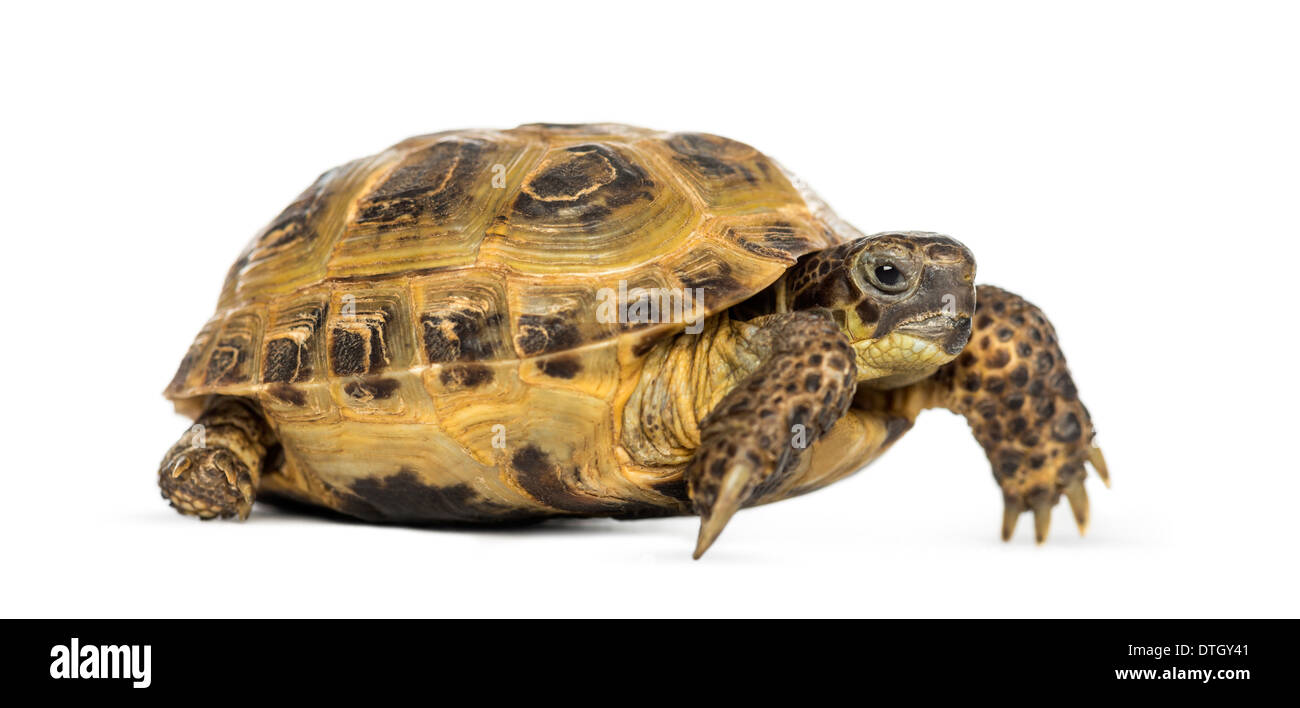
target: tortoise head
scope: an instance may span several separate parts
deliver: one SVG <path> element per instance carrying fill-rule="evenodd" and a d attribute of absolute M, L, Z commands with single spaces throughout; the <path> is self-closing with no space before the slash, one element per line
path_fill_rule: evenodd
<path fill-rule="evenodd" d="M 975 261 L 970 251 L 958 241 L 938 234 L 922 232 L 882 232 L 803 257 L 786 276 L 786 301 L 792 310 L 827 308 L 853 344 L 860 381 L 882 389 L 904 385 L 925 377 L 960 353 L 969 339 L 975 302 Z"/>

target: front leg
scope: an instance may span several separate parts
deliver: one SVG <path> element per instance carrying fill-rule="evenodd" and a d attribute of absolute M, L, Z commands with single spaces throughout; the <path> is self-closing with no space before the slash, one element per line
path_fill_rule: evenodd
<path fill-rule="evenodd" d="M 827 432 L 846 411 L 856 389 L 856 367 L 850 343 L 832 320 L 820 312 L 797 312 L 760 318 L 752 323 L 761 327 L 752 343 L 764 354 L 759 365 L 716 405 L 702 423 L 700 443 L 685 473 L 695 511 L 702 517 L 694 558 L 698 559 L 710 547 L 734 513 L 780 483 L 799 454 Z"/>
<path fill-rule="evenodd" d="M 1004 497 L 1003 540 L 1010 539 L 1021 511 L 1034 511 L 1036 541 L 1046 540 L 1052 507 L 1066 495 L 1081 533 L 1086 529 L 1089 516 L 1088 498 L 1084 487 L 1085 461 L 1092 465 L 1105 484 L 1109 485 L 1108 471 L 1100 450 L 1093 445 L 1094 431 L 1088 411 L 1079 398 L 1053 329 L 1041 310 L 1016 295 L 992 286 L 978 286 L 972 338 L 962 354 L 935 374 L 936 404 L 965 416 L 991 463 Z"/>

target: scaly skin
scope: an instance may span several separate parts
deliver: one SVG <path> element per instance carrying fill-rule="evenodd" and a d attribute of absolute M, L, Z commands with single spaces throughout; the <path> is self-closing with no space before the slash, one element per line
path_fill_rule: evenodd
<path fill-rule="evenodd" d="M 188 430 L 164 457 L 158 472 L 162 495 L 181 513 L 206 519 L 237 517 L 245 520 L 249 515 L 263 471 L 264 460 L 275 439 L 263 416 L 247 402 L 239 398 L 219 397 L 212 400 L 195 425 Z"/>
<path fill-rule="evenodd" d="M 1065 495 L 1082 534 L 1089 516 L 1084 463 L 1091 463 L 1105 482 L 1108 473 L 1100 450 L 1092 445 L 1094 434 L 1090 417 L 1078 396 L 1052 327 L 1040 310 L 1017 296 L 992 286 L 979 286 L 972 339 L 967 343 L 969 297 L 957 298 L 959 315 L 940 327 L 927 325 L 920 330 L 888 324 L 930 317 L 946 296 L 970 287 L 974 267 L 964 249 L 934 259 L 906 253 L 912 238 L 874 237 L 805 259 L 779 286 L 786 289 L 777 302 L 832 307 L 840 327 L 817 327 L 818 318 L 799 312 L 753 320 L 747 348 L 766 352 L 758 365 L 726 395 L 706 419 L 700 434 L 701 444 L 687 471 L 693 505 L 702 518 L 695 558 L 701 557 L 737 509 L 755 503 L 779 484 L 803 451 L 789 446 L 791 424 L 813 420 L 809 434 L 819 440 L 846 411 L 851 398 L 859 415 L 898 425 L 885 447 L 905 431 L 924 407 L 943 407 L 966 417 L 989 458 L 1005 500 L 1002 538 L 1009 541 L 1021 511 L 1034 512 L 1036 540 L 1046 540 L 1052 506 Z M 842 274 L 859 264 L 875 262 L 886 253 L 918 283 L 911 291 L 874 293 L 870 282 Z M 817 352 L 842 349 L 846 356 L 856 351 L 856 366 L 828 368 Z M 946 249 L 955 242 L 935 241 Z M 855 381 L 863 390 L 855 397 Z M 765 349 L 759 342 L 777 342 Z"/>
<path fill-rule="evenodd" d="M 760 352 L 761 361 L 723 397 L 701 425 L 700 444 L 686 472 L 693 506 L 702 519 L 695 557 L 703 555 L 738 509 L 757 502 L 782 484 L 804 450 L 827 434 L 848 409 L 859 384 L 885 391 L 933 377 L 938 367 L 952 360 L 967 342 L 974 301 L 974 261 L 968 250 L 952 239 L 934 233 L 878 233 L 803 258 L 777 286 L 773 306 L 778 313 L 752 320 L 746 348 Z M 889 429 L 891 413 L 882 410 L 872 423 Z M 901 432 L 885 436 L 872 458 L 896 439 Z M 643 382 L 659 380 L 660 372 L 652 369 L 642 375 Z M 800 446 L 791 444 L 797 430 Z M 713 349 L 712 341 L 698 344 Z"/>
<path fill-rule="evenodd" d="M 690 494 L 696 511 L 703 517 L 694 557 L 698 559 L 711 545 L 735 511 L 779 485 L 794 461 L 806 448 L 821 439 L 847 410 L 856 388 L 857 370 L 851 345 L 825 311 L 771 315 L 754 322 L 760 329 L 752 342 L 765 354 L 760 365 L 725 396 L 702 424 L 701 443 L 686 471 Z"/>
<path fill-rule="evenodd" d="M 1108 472 L 1101 450 L 1093 445 L 1095 433 L 1088 410 L 1079 398 L 1052 325 L 1038 308 L 1016 295 L 992 286 L 979 286 L 972 341 L 957 359 L 941 369 L 933 379 L 920 385 L 932 388 L 932 404 L 963 415 L 986 453 L 1004 497 L 1003 539 L 1009 541 L 1022 511 L 1032 511 L 1035 518 L 1035 538 L 1040 544 L 1047 538 L 1051 509 L 1063 495 L 1068 499 L 1081 535 L 1089 522 L 1089 502 L 1084 486 L 1085 462 L 1093 465 L 1101 479 L 1109 485 Z"/>

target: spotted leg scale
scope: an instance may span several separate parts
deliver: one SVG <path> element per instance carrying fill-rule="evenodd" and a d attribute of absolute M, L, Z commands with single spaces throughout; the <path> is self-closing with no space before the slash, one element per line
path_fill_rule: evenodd
<path fill-rule="evenodd" d="M 757 345 L 769 351 L 755 371 L 723 398 L 703 423 L 700 446 L 685 473 L 695 510 L 701 515 L 701 526 L 694 557 L 698 560 L 716 539 L 735 512 L 780 483 L 800 453 L 826 433 L 847 410 L 856 388 L 856 367 L 849 342 L 830 319 L 811 311 L 763 317 Z"/>
<path fill-rule="evenodd" d="M 1054 329 L 1040 309 L 1016 295 L 992 286 L 979 286 L 972 339 L 958 359 L 942 368 L 936 377 L 941 405 L 966 417 L 992 465 L 994 476 L 1002 491 L 1005 507 L 1001 531 L 1003 540 L 1011 539 L 1020 515 L 1027 510 L 1033 512 L 1035 540 L 1042 544 L 1049 534 L 1052 507 L 1065 495 L 1081 534 L 1087 530 L 1090 506 L 1084 484 L 1087 462 L 1109 486 L 1108 470 L 1100 449 L 1093 445 L 1095 433 L 1088 410 L 1079 398 Z"/>

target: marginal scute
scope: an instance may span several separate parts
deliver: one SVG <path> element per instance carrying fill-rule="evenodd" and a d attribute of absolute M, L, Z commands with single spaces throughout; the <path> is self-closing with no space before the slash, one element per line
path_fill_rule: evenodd
<path fill-rule="evenodd" d="M 475 388 L 491 382 L 495 375 L 491 367 L 477 364 L 468 364 L 443 367 L 439 377 L 441 383 L 449 388 Z"/>
<path fill-rule="evenodd" d="M 353 320 L 346 320 L 336 324 L 331 333 L 332 346 L 330 354 L 333 371 L 336 375 L 347 375 L 362 374 L 372 371 L 381 371 L 387 367 L 388 361 L 385 351 L 382 323 L 360 322 Z"/>
<path fill-rule="evenodd" d="M 259 313 L 250 311 L 236 314 L 227 318 L 216 338 L 215 344 L 209 354 L 205 369 L 204 383 L 209 386 L 231 386 L 251 383 L 257 364 L 257 348 L 260 344 L 262 323 Z"/>
<path fill-rule="evenodd" d="M 220 323 L 220 319 L 214 318 L 205 325 L 197 336 L 184 356 L 165 392 L 167 396 L 176 396 L 192 387 L 191 380 L 195 375 L 198 364 L 204 360 L 204 356 L 211 344 Z"/>
<path fill-rule="evenodd" d="M 600 497 L 585 491 L 580 468 L 562 462 L 565 458 L 554 458 L 546 451 L 533 442 L 523 446 L 513 453 L 510 462 L 516 482 L 532 497 L 548 507 L 567 512 L 583 514 L 601 514 L 616 510 L 621 503 L 614 499 Z"/>
<path fill-rule="evenodd" d="M 554 378 L 567 379 L 572 379 L 583 369 L 580 359 L 572 354 L 539 360 L 538 369 L 546 375 Z"/>
<path fill-rule="evenodd" d="M 402 369 L 410 365 L 412 353 L 409 298 L 404 290 L 361 289 L 355 292 L 351 290 L 338 292 L 332 302 L 328 324 L 329 358 L 332 373 L 338 376 L 376 374 L 392 368 Z"/>
<path fill-rule="evenodd" d="M 566 351 L 599 342 L 612 340 L 618 324 L 601 316 L 598 303 L 598 293 L 592 285 L 580 281 L 566 283 L 555 280 L 532 280 L 514 283 L 510 309 L 515 314 L 512 324 L 514 348 L 519 359 Z"/>
<path fill-rule="evenodd" d="M 316 298 L 310 298 L 305 301 L 288 303 L 272 315 L 266 338 L 262 378 L 264 383 L 300 383 L 312 379 L 317 365 L 317 340 L 324 324 L 327 305 L 324 301 Z"/>
<path fill-rule="evenodd" d="M 508 324 L 505 319 L 508 310 L 506 284 L 495 271 L 485 270 L 460 270 L 426 276 L 412 280 L 413 300 L 416 307 L 417 334 L 425 361 L 430 364 L 484 361 L 512 358 L 514 353 Z"/>
<path fill-rule="evenodd" d="M 578 327 L 573 321 L 575 312 L 566 310 L 557 314 L 539 315 L 526 314 L 519 317 L 517 323 L 516 345 L 520 353 L 526 357 L 569 350 L 577 347 L 581 339 Z"/>
<path fill-rule="evenodd" d="M 348 494 L 342 495 L 344 512 L 359 518 L 376 521 L 422 522 L 433 521 L 460 521 L 469 522 L 504 521 L 518 515 L 518 511 L 484 498 L 467 483 L 445 486 L 432 484 L 420 478 L 415 471 L 403 468 L 391 475 L 357 480 L 351 484 Z"/>
<path fill-rule="evenodd" d="M 270 397 L 283 404 L 294 407 L 299 407 L 307 405 L 308 399 L 303 391 L 285 383 L 273 383 L 267 386 L 267 393 Z"/>
<path fill-rule="evenodd" d="M 345 394 L 358 401 L 369 402 L 377 399 L 382 400 L 390 398 L 400 385 L 399 381 L 378 376 L 372 376 L 348 382 L 344 387 Z"/>

